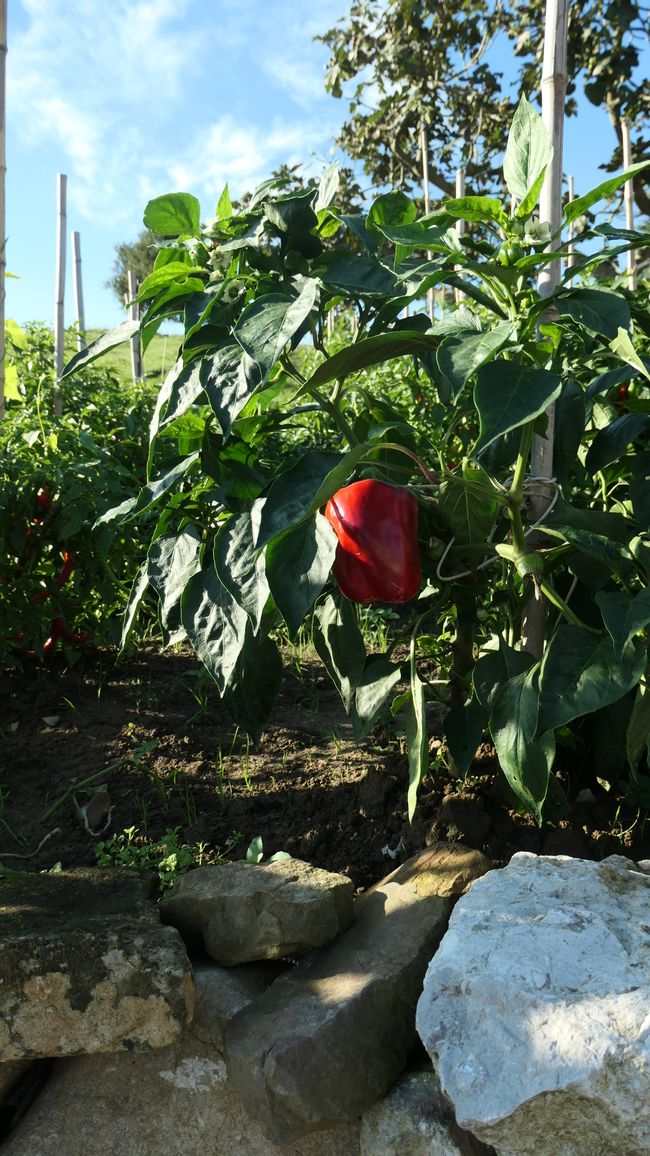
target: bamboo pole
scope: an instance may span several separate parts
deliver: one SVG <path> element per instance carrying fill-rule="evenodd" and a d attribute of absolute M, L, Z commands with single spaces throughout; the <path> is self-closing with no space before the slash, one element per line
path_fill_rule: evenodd
<path fill-rule="evenodd" d="M 567 268 L 572 268 L 575 263 L 575 250 L 574 246 L 575 226 L 573 219 L 569 224 L 568 231 L 568 243 L 567 248 L 568 252 L 568 256 L 566 264 Z M 573 174 L 568 177 L 568 197 L 570 203 L 575 199 L 575 187 Z M 567 285 L 570 289 L 573 285 L 573 278 L 568 280 Z"/>
<path fill-rule="evenodd" d="M 544 51 L 541 87 L 542 105 L 542 118 L 553 143 L 553 155 L 547 170 L 540 198 L 540 221 L 549 223 L 552 234 L 560 233 L 561 214 L 564 110 L 567 79 L 567 50 L 568 0 L 547 0 L 545 24 Z M 533 520 L 541 516 L 551 500 L 553 472 L 553 454 L 555 423 L 555 405 L 546 410 L 547 426 L 545 436 L 534 435 L 531 457 L 531 475 L 538 480 L 530 504 Z M 522 625 L 522 644 L 525 649 L 538 656 L 542 655 L 544 644 L 545 602 L 537 589 L 536 596 L 528 601 Z M 543 266 L 538 279 L 538 290 L 542 299 L 550 296 L 559 284 L 561 277 L 561 261 L 555 260 Z M 558 235 L 549 248 L 559 248 L 560 240 Z M 547 310 L 543 320 L 552 320 L 552 310 Z"/>
<path fill-rule="evenodd" d="M 56 383 L 54 401 L 54 414 L 59 417 L 62 413 L 62 397 L 60 381 L 64 366 L 64 308 L 66 265 L 67 198 L 67 175 L 60 173 L 57 176 L 57 233 L 55 310 L 54 331 L 55 369 Z"/>
<path fill-rule="evenodd" d="M 5 289 L 6 270 L 5 193 L 6 171 L 6 66 L 7 44 L 7 0 L 0 0 L 0 239 L 1 243 L 0 248 L 0 421 L 5 417 Z"/>
<path fill-rule="evenodd" d="M 140 338 L 138 333 L 135 333 L 131 339 L 131 353 L 132 375 L 134 383 L 143 380 L 143 371 Z M 139 306 L 135 299 L 137 295 L 137 287 L 135 274 L 133 270 L 127 270 L 128 297 L 128 311 L 130 320 L 139 320 L 140 311 Z"/>
<path fill-rule="evenodd" d="M 634 197 L 633 180 L 628 180 L 624 187 L 624 199 L 626 223 L 626 227 L 629 231 L 634 229 Z M 621 122 L 623 157 L 623 166 L 624 170 L 630 169 L 632 163 L 630 130 L 628 122 L 624 117 Z M 636 250 L 628 250 L 627 257 L 627 280 L 629 289 L 634 290 L 637 284 L 636 271 Z"/>
<path fill-rule="evenodd" d="M 79 351 L 84 348 L 86 341 L 85 334 L 86 330 L 83 291 L 80 234 L 77 230 L 71 233 L 72 244 L 75 304 L 77 323 L 77 346 Z"/>
<path fill-rule="evenodd" d="M 420 147 L 422 163 L 423 186 L 425 215 L 429 215 L 430 209 L 429 182 L 428 151 L 428 142 L 424 124 L 422 123 L 420 127 Z M 431 323 L 433 323 L 434 317 L 434 296 L 433 289 L 428 289 L 426 297 L 429 316 Z M 432 260 L 433 252 L 427 251 L 427 259 Z"/>
<path fill-rule="evenodd" d="M 461 198 L 465 196 L 465 168 L 459 167 L 456 172 L 455 187 L 455 192 L 456 198 Z M 462 219 L 458 219 L 455 226 L 457 234 L 459 238 L 465 235 L 466 229 L 466 222 Z M 454 290 L 456 304 L 459 305 L 463 300 L 465 295 L 459 288 Z"/>

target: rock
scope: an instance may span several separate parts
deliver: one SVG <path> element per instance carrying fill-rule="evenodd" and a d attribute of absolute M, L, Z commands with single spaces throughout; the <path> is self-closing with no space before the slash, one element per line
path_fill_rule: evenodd
<path fill-rule="evenodd" d="M 599 863 L 562 857 L 546 858 L 519 852 L 504 870 L 487 873 L 456 906 L 447 934 L 429 968 L 417 1013 L 417 1029 L 434 1063 L 444 1093 L 453 1104 L 458 1123 L 505 1156 L 647 1156 L 650 1147 L 650 878 L 623 857 L 613 856 Z"/>
<path fill-rule="evenodd" d="M 181 1038 L 168 1047 L 146 1054 L 113 1053 L 56 1061 L 53 1075 L 34 1107 L 2 1149 L 3 1156 L 126 1156 L 196 1156 L 357 1156 L 359 1124 L 340 1127 L 309 1138 L 291 1149 L 270 1144 L 255 1123 L 249 1119 L 229 1087 L 219 1042 L 228 1003 L 237 1009 L 243 1007 L 277 974 L 274 966 L 257 965 L 253 968 L 223 970 L 215 966 L 200 967 L 195 974 L 197 1003 L 194 1019 Z"/>
<path fill-rule="evenodd" d="M 385 1097 L 362 1116 L 360 1139 L 360 1156 L 456 1156 L 480 1156 L 488 1150 L 474 1138 L 456 1125 L 449 1105 L 441 1095 L 435 1074 L 430 1071 L 410 1073 L 399 1080 Z"/>
<path fill-rule="evenodd" d="M 333 943 L 279 978 L 252 1006 L 235 1016 L 225 1027 L 225 1053 L 231 1084 L 251 1115 L 259 1121 L 266 1135 L 276 1142 L 286 1142 L 316 1130 L 356 1118 L 388 1090 L 402 1070 L 415 1037 L 414 1011 L 426 967 L 447 924 L 452 898 L 490 866 L 483 856 L 457 845 L 428 850 L 408 861 L 356 902 L 354 925 Z"/>
<path fill-rule="evenodd" d="M 491 816 L 485 812 L 481 800 L 461 794 L 449 794 L 443 801 L 436 813 L 433 831 L 443 831 L 449 841 L 461 841 L 472 846 L 481 846 L 486 840 L 491 824 Z"/>
<path fill-rule="evenodd" d="M 264 865 L 237 862 L 197 868 L 182 876 L 160 906 L 162 920 L 177 927 L 190 946 L 203 944 L 208 954 L 224 967 L 252 961 L 292 956 L 327 943 L 353 921 L 353 884 L 347 877 L 321 870 L 294 858 Z"/>
<path fill-rule="evenodd" d="M 178 1035 L 193 1009 L 193 989 L 190 966 L 179 933 L 160 924 L 155 904 L 150 899 L 151 881 L 132 871 L 81 869 L 52 875 L 30 874 L 0 882 L 0 916 L 4 932 L 0 959 L 0 1062 L 23 1058 L 48 1057 L 124 1049 L 139 1050 L 166 1046 Z"/>

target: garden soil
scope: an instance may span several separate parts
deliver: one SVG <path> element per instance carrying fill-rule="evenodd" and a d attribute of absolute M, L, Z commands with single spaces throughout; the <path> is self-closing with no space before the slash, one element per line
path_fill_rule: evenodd
<path fill-rule="evenodd" d="M 281 851 L 350 876 L 360 892 L 424 846 L 439 839 L 459 840 L 504 864 L 516 850 L 599 859 L 615 852 L 635 859 L 650 858 L 650 823 L 606 789 L 580 790 L 572 775 L 563 775 L 569 806 L 541 830 L 508 800 L 490 746 L 481 747 L 471 776 L 463 784 L 446 771 L 441 758 L 442 715 L 431 717 L 433 774 L 423 783 L 414 823 L 406 819 L 408 768 L 403 738 L 394 722 L 379 724 L 363 744 L 356 746 L 337 694 L 318 660 L 303 652 L 291 654 L 274 718 L 256 747 L 231 723 L 210 681 L 190 652 L 161 652 L 152 647 L 117 665 L 108 653 L 86 653 L 70 670 L 59 655 L 50 666 L 0 674 L 0 863 L 5 870 L 38 870 L 96 864 L 98 846 L 130 829 L 132 846 L 159 841 L 176 828 L 179 843 L 219 848 L 230 858 L 242 858 L 252 841 L 261 836 L 265 856 Z"/>

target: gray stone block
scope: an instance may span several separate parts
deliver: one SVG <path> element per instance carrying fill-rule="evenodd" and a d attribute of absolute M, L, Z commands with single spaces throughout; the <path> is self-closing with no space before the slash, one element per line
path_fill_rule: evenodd
<path fill-rule="evenodd" d="M 0 882 L 0 923 L 3 949 L 0 953 L 0 1062 L 24 1058 L 52 1057 L 123 1049 L 134 1050 L 165 1047 L 177 1036 L 192 1013 L 194 996 L 190 965 L 181 939 L 175 930 L 161 926 L 156 906 L 150 897 L 151 881 L 130 871 L 81 869 L 53 875 L 30 874 Z"/>

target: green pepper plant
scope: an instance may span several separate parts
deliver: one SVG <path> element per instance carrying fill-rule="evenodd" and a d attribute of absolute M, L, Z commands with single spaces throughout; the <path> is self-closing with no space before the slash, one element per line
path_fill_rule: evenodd
<path fill-rule="evenodd" d="M 153 588 L 167 641 L 188 638 L 237 722 L 257 736 L 270 715 L 282 676 L 277 628 L 294 636 L 306 620 L 360 740 L 388 707 L 405 719 L 409 765 L 409 814 L 429 765 L 427 706 L 435 698 L 447 702 L 446 742 L 458 774 L 466 774 L 485 731 L 492 737 L 504 778 L 520 804 L 542 823 L 545 805 L 557 800 L 556 741 L 576 741 L 583 718 L 622 704 L 621 742 L 634 786 L 646 799 L 650 696 L 647 692 L 650 553 L 650 362 L 643 355 L 646 338 L 630 294 L 601 287 L 591 275 L 604 259 L 650 243 L 650 235 L 595 222 L 592 207 L 616 194 L 640 165 L 565 205 L 561 234 L 554 238 L 534 214 L 552 147 L 540 119 L 524 98 L 516 111 L 503 166 L 510 203 L 480 195 L 447 200 L 424 218 L 401 191 L 378 196 L 365 217 L 336 209 L 337 171 L 328 167 L 317 189 L 281 195 L 271 181 L 258 189 L 242 213 L 234 213 L 225 189 L 213 220 L 202 223 L 199 202 L 189 193 L 164 194 L 148 203 L 143 223 L 165 241 L 139 293 L 144 346 L 164 318 L 183 312 L 185 326 L 176 363 L 162 387 L 151 424 L 147 480 L 139 492 L 98 519 L 129 524 L 155 513 L 150 545 L 132 590 L 121 639 L 125 645 L 143 595 Z M 356 602 L 387 602 L 392 588 L 402 630 L 381 653 L 366 653 Z M 406 363 L 415 367 L 425 409 L 416 422 L 399 389 L 372 390 L 373 374 L 392 365 L 399 384 Z M 531 477 L 530 450 L 552 404 L 556 412 L 554 478 Z M 562 240 L 574 222 L 580 255 L 548 298 L 540 296 L 535 281 L 544 264 L 567 259 Z M 522 617 L 531 598 L 545 599 L 546 643 L 541 656 L 521 648 Z M 71 360 L 67 377 L 134 331 L 128 322 Z M 432 323 L 424 306 L 427 292 L 443 287 L 458 293 L 460 305 Z M 360 513 L 349 491 L 364 480 L 392 487 Z M 395 529 L 400 490 L 404 486 L 419 515 Z M 455 640 L 431 667 L 431 643 L 452 622 Z M 331 332 L 326 320 L 333 309 L 354 321 Z M 394 587 L 384 581 L 387 553 L 398 559 Z"/>
<path fill-rule="evenodd" d="M 63 417 L 52 416 L 55 378 L 52 331 L 37 323 L 23 328 L 8 321 L 6 338 L 9 396 L 6 415 L 0 427 L 0 663 L 13 666 L 44 659 L 60 649 L 73 662 L 83 645 L 115 642 L 133 578 L 139 566 L 140 536 L 137 526 L 106 525 L 89 534 L 89 528 L 99 515 L 132 493 L 145 469 L 147 412 L 152 409 L 156 394 L 148 384 L 128 394 L 110 370 L 91 366 L 71 382 Z"/>

